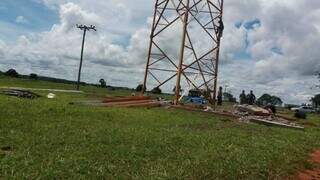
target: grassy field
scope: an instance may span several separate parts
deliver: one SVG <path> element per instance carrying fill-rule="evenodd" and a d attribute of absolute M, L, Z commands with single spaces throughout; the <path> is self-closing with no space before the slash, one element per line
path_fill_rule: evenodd
<path fill-rule="evenodd" d="M 256 179 L 282 179 L 289 176 L 302 169 L 313 167 L 308 161 L 308 154 L 315 149 L 320 148 L 320 117 L 316 115 L 310 115 L 307 120 L 300 122 L 308 125 L 305 131 L 276 128 L 253 124 L 246 124 L 233 121 L 227 118 L 179 110 L 133 108 L 129 109 L 76 106 L 69 103 L 80 100 L 92 98 L 92 94 L 113 96 L 118 95 L 127 95 L 131 93 L 127 91 L 109 91 L 93 87 L 85 87 L 81 89 L 90 94 L 79 94 L 57 93 L 57 98 L 51 100 L 44 98 L 33 100 L 22 99 L 0 95 L 0 148 L 9 147 L 9 150 L 0 150 L 0 179 Z M 0 76 L 0 86 L 13 86 L 17 87 L 74 89 L 72 85 L 57 84 L 45 82 L 11 79 Z"/>

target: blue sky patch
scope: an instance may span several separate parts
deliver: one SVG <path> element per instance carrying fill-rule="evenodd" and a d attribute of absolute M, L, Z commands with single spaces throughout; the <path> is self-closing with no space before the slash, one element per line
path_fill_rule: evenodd
<path fill-rule="evenodd" d="M 59 20 L 59 16 L 57 12 L 51 9 L 40 3 L 30 0 L 0 0 L 0 24 L 8 27 L 0 28 L 0 37 L 4 37 L 6 40 L 13 41 L 21 34 L 27 34 L 31 32 L 40 32 L 50 30 L 53 24 L 57 23 Z M 16 22 L 17 17 L 23 17 L 24 22 Z M 12 29 L 12 32 L 8 31 L 8 29 Z"/>
<path fill-rule="evenodd" d="M 283 53 L 281 48 L 277 47 L 273 47 L 272 49 L 271 47 L 271 51 L 274 53 L 281 55 L 285 54 Z"/>
<path fill-rule="evenodd" d="M 239 29 L 242 25 L 243 24 L 242 20 L 241 22 L 237 22 L 235 23 L 235 27 Z"/>
<path fill-rule="evenodd" d="M 255 19 L 255 20 L 245 22 L 243 25 L 247 30 L 251 30 L 255 28 L 254 27 L 258 26 L 259 28 L 261 25 L 261 21 L 259 19 Z"/>
<path fill-rule="evenodd" d="M 244 50 L 237 52 L 233 54 L 235 59 L 238 60 L 251 60 L 252 58 L 251 54 Z"/>

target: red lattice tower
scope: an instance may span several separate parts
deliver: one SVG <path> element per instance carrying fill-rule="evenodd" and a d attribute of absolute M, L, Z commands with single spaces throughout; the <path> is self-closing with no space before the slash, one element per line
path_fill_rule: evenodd
<path fill-rule="evenodd" d="M 219 59 L 220 43 L 224 27 L 222 19 L 223 15 L 223 0 L 156 0 L 152 28 L 151 32 L 149 49 L 142 94 L 146 91 L 147 87 L 158 88 L 165 86 L 167 88 L 174 88 L 175 92 L 174 104 L 178 104 L 182 88 L 193 89 L 203 93 L 210 103 L 215 104 L 217 92 L 217 83 Z"/>

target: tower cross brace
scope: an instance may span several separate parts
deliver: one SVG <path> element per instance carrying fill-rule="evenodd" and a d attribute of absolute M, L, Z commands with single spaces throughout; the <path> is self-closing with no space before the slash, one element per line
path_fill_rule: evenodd
<path fill-rule="evenodd" d="M 149 47 L 142 92 L 143 95 L 148 87 L 159 88 L 163 86 L 174 85 L 174 94 L 175 92 L 174 104 L 178 105 L 181 95 L 182 83 L 190 90 L 191 88 L 202 93 L 211 104 L 215 105 L 217 93 L 220 47 L 222 37 L 224 28 L 223 20 L 223 0 L 155 0 L 153 20 L 151 31 Z M 171 39 L 166 38 L 171 35 Z"/>

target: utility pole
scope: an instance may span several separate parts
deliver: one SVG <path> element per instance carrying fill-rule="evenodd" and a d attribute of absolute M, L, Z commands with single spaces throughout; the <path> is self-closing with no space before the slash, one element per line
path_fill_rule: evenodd
<path fill-rule="evenodd" d="M 77 90 L 80 90 L 81 73 L 82 68 L 83 58 L 84 47 L 85 41 L 86 31 L 88 31 L 92 30 L 97 31 L 95 26 L 91 25 L 90 26 L 82 25 L 78 25 L 77 23 L 76 27 L 83 31 L 83 37 L 82 44 L 81 53 L 80 62 L 78 76 L 77 86 Z"/>

